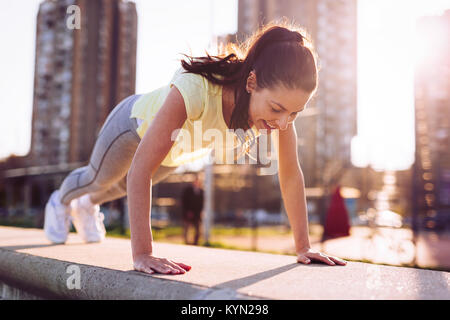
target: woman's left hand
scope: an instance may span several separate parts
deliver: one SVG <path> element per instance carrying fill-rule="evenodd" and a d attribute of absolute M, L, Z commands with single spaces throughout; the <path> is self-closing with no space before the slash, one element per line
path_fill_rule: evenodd
<path fill-rule="evenodd" d="M 335 265 L 340 265 L 344 266 L 348 263 L 347 262 L 339 258 L 327 255 L 317 251 L 310 248 L 307 248 L 297 253 L 297 262 L 305 264 L 310 264 L 312 260 L 313 261 L 316 261 L 324 263 L 330 265 L 334 266 Z"/>

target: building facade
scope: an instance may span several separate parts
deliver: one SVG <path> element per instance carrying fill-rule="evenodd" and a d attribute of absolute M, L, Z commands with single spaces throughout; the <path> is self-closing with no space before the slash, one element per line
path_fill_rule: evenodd
<path fill-rule="evenodd" d="M 415 227 L 439 230 L 446 228 L 450 229 L 450 49 L 448 40 L 450 27 L 450 10 L 447 10 L 443 16 L 424 17 L 419 20 L 416 26 L 416 32 L 424 41 L 420 44 L 423 48 L 423 54 L 417 64 L 415 72 L 415 115 L 416 153 L 413 180 L 413 191 L 414 211 L 416 219 Z"/>
<path fill-rule="evenodd" d="M 134 2 L 98 0 L 93 1 L 83 0 L 66 0 L 64 1 L 45 1 L 41 4 L 37 19 L 35 89 L 33 112 L 33 123 L 30 161 L 33 166 L 87 161 L 95 141 L 95 137 L 110 110 L 121 100 L 135 91 L 137 16 Z M 81 15 L 80 29 L 69 29 L 66 24 L 67 18 L 67 8 L 71 5 L 79 6 Z"/>
<path fill-rule="evenodd" d="M 42 207 L 51 192 L 57 186 L 69 171 L 87 163 L 98 133 L 109 112 L 124 98 L 135 93 L 137 21 L 136 3 L 120 0 L 66 0 L 56 1 L 46 0 L 40 4 L 37 20 L 33 106 L 31 147 L 28 155 L 24 157 L 13 157 L 0 164 L 0 177 L 2 181 L 0 189 L 2 207 L 13 208 L 17 203 L 27 207 Z M 68 18 L 78 11 L 79 28 L 69 28 Z M 74 4 L 78 10 L 73 11 L 67 9 Z"/>
<path fill-rule="evenodd" d="M 287 0 L 261 0 L 257 1 L 247 0 L 239 0 L 238 39 L 242 40 L 248 35 L 252 33 L 260 26 L 268 22 L 285 18 L 290 22 L 294 22 L 304 28 L 318 53 L 319 85 L 317 93 L 310 102 L 306 110 L 300 115 L 296 121 L 299 145 L 299 156 L 305 176 L 306 185 L 310 187 L 325 185 L 338 181 L 346 169 L 350 167 L 350 145 L 352 137 L 356 134 L 357 78 L 357 36 L 356 32 L 357 22 L 357 9 L 355 0 L 342 0 L 338 1 L 320 0 L 307 0 L 303 1 Z"/>

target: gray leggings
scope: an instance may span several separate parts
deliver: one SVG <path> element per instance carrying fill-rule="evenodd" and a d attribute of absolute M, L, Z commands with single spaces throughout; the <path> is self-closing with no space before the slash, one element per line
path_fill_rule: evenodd
<path fill-rule="evenodd" d="M 135 101 L 139 98 L 139 95 L 132 95 L 123 100 L 111 111 L 99 133 L 88 165 L 77 169 L 71 172 L 64 180 L 60 188 L 61 202 L 67 205 L 73 200 L 85 194 L 90 194 L 91 201 L 95 204 L 100 204 L 120 198 L 126 195 L 126 177 L 133 158 L 140 141 L 140 138 L 136 131 L 138 126 L 135 118 L 130 118 L 131 110 Z M 177 168 L 173 167 L 160 166 L 155 173 L 152 179 L 152 184 L 154 185 L 162 180 Z"/>

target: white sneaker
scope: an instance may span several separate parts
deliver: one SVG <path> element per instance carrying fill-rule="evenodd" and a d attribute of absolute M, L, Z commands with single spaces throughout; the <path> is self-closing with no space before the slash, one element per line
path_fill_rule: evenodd
<path fill-rule="evenodd" d="M 65 205 L 60 202 L 59 190 L 55 190 L 51 195 L 46 205 L 45 209 L 45 213 L 44 230 L 47 237 L 51 242 L 60 244 L 66 242 L 70 227 L 70 206 Z"/>
<path fill-rule="evenodd" d="M 72 222 L 76 230 L 81 237 L 85 242 L 101 242 L 105 237 L 106 232 L 105 227 L 103 222 L 104 218 L 104 214 L 100 212 L 100 206 L 92 204 L 89 197 L 89 193 L 79 198 L 72 200 L 71 204 L 71 208 Z"/>

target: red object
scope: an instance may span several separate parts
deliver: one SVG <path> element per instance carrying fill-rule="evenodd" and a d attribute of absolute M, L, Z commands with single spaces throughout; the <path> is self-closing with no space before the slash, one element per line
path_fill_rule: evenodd
<path fill-rule="evenodd" d="M 344 200 L 340 193 L 340 187 L 337 187 L 334 193 L 333 193 L 329 209 L 328 208 L 324 229 L 323 240 L 325 240 L 333 238 L 349 236 L 350 224 L 348 212 L 346 208 Z"/>

